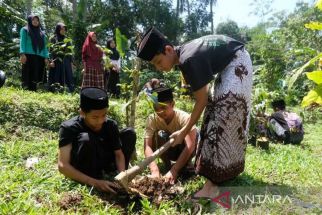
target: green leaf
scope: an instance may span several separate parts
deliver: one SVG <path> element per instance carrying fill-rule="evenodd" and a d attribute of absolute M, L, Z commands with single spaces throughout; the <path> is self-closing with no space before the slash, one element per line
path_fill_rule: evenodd
<path fill-rule="evenodd" d="M 308 106 L 313 103 L 315 103 L 322 104 L 322 84 L 319 85 L 314 89 L 310 91 L 309 92 L 309 93 L 303 98 L 301 106 L 304 107 Z"/>
<path fill-rule="evenodd" d="M 93 24 L 89 26 L 86 28 L 90 31 L 96 30 L 94 29 L 97 28 L 101 26 L 103 24 Z"/>
<path fill-rule="evenodd" d="M 117 29 L 116 27 L 116 34 L 115 32 L 116 40 L 116 46 L 118 47 L 116 47 L 122 57 L 124 57 L 126 50 L 128 50 L 129 46 L 128 48 L 128 40 L 126 36 L 124 34 L 123 36 L 121 32 L 118 27 Z"/>
<path fill-rule="evenodd" d="M 311 71 L 313 72 L 306 73 L 306 74 L 308 78 L 309 79 L 313 81 L 317 84 L 322 84 L 322 71 Z"/>
<path fill-rule="evenodd" d="M 322 23 L 320 22 L 315 22 L 311 21 L 310 23 L 306 24 L 305 25 L 306 28 L 313 30 L 322 30 Z"/>
<path fill-rule="evenodd" d="M 64 43 L 72 42 L 72 39 L 70 38 L 66 38 L 62 41 L 64 41 Z"/>
<path fill-rule="evenodd" d="M 293 74 L 288 81 L 288 90 L 292 90 L 291 89 L 295 82 L 298 78 L 303 72 L 305 69 L 316 61 L 320 59 L 322 57 L 322 53 L 319 53 L 319 54 L 310 60 L 301 67 L 293 70 L 292 72 Z"/>
<path fill-rule="evenodd" d="M 322 10 L 322 0 L 318 0 L 315 6 L 319 9 Z"/>

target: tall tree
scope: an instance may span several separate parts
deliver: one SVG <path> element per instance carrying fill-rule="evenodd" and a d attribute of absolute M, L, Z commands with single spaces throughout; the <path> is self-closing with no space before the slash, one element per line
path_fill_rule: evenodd
<path fill-rule="evenodd" d="M 193 39 L 202 36 L 206 34 L 209 34 L 208 28 L 208 24 L 209 24 L 211 18 L 209 13 L 208 13 L 206 9 L 208 4 L 206 1 L 193 1 L 191 5 L 191 15 L 187 16 L 184 28 L 185 32 L 184 39 L 185 41 Z"/>
<path fill-rule="evenodd" d="M 190 5 L 189 0 L 177 0 L 176 12 L 176 16 L 178 20 L 180 14 L 186 11 L 187 11 L 189 17 L 190 13 Z"/>
<path fill-rule="evenodd" d="M 27 15 L 31 14 L 32 10 L 33 2 L 33 0 L 26 0 L 26 11 Z"/>
<path fill-rule="evenodd" d="M 77 14 L 77 0 L 72 0 L 72 4 L 73 18 L 73 22 L 75 23 L 76 22 Z"/>
<path fill-rule="evenodd" d="M 235 39 L 240 41 L 242 40 L 242 36 L 239 28 L 237 23 L 235 21 L 229 20 L 228 21 L 220 23 L 218 25 L 216 29 L 216 34 L 223 34 L 231 37 Z"/>
<path fill-rule="evenodd" d="M 216 5 L 217 1 L 218 0 L 206 0 L 206 3 L 209 4 L 210 16 L 211 28 L 211 32 L 213 35 L 214 31 L 214 23 L 213 16 L 214 18 L 213 13 L 214 15 L 213 11 L 213 7 Z"/>
<path fill-rule="evenodd" d="M 182 32 L 182 24 L 181 20 L 176 18 L 176 14 L 175 10 L 172 10 L 172 1 L 169 0 L 157 2 L 153 0 L 134 0 L 133 8 L 134 14 L 134 18 L 136 25 L 140 25 L 146 28 L 151 26 L 155 26 L 161 31 L 165 33 L 168 37 L 170 41 L 176 41 L 177 35 Z"/>

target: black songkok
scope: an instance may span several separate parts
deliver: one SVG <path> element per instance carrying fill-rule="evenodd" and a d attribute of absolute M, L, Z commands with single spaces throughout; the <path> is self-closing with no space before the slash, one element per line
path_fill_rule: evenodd
<path fill-rule="evenodd" d="M 165 44 L 169 44 L 168 40 L 167 40 L 163 34 L 159 32 L 156 28 L 152 27 L 150 27 L 143 36 L 138 48 L 137 55 L 140 58 L 147 61 L 151 61 L 155 55 L 160 53 L 162 50 Z"/>
<path fill-rule="evenodd" d="M 164 102 L 173 101 L 173 93 L 171 88 L 167 88 L 162 87 L 158 88 L 157 88 L 152 91 L 155 92 L 156 92 L 158 96 L 158 99 L 157 97 L 158 102 Z"/>
<path fill-rule="evenodd" d="M 102 89 L 94 87 L 88 87 L 82 89 L 80 95 L 80 108 L 84 110 L 100 110 L 106 108 L 108 108 L 108 97 L 106 92 Z"/>

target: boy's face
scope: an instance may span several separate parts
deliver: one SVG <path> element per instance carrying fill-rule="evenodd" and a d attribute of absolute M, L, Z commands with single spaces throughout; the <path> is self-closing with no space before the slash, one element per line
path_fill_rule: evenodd
<path fill-rule="evenodd" d="M 84 119 L 85 123 L 89 128 L 95 132 L 99 132 L 102 128 L 102 126 L 106 119 L 107 112 L 107 108 L 103 108 L 105 109 L 96 110 L 92 110 L 89 112 L 87 112 L 87 113 L 81 110 L 80 113 L 81 115 Z"/>
<path fill-rule="evenodd" d="M 171 119 L 173 116 L 174 109 L 173 111 L 174 106 L 174 102 L 173 101 L 171 102 L 166 102 L 162 104 L 160 104 L 154 105 L 154 110 L 159 117 L 166 121 L 171 120 Z"/>
<path fill-rule="evenodd" d="M 166 72 L 170 71 L 175 64 L 175 58 L 176 54 L 172 46 L 167 45 L 166 47 L 165 45 L 165 51 L 164 55 L 163 53 L 155 55 L 150 62 L 151 63 L 155 66 L 156 69 L 162 72 L 162 71 L 166 71 Z"/>

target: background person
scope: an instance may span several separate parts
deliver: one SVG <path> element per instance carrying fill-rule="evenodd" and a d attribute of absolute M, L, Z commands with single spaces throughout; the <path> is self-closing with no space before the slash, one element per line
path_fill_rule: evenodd
<path fill-rule="evenodd" d="M 93 32 L 89 32 L 86 38 L 82 48 L 82 58 L 84 69 L 82 84 L 82 88 L 89 87 L 97 87 L 103 89 L 105 89 L 104 82 L 104 72 L 102 63 L 103 57 L 103 52 L 100 47 L 97 46 L 97 38 L 95 33 Z"/>
<path fill-rule="evenodd" d="M 28 90 L 35 91 L 37 90 L 37 84 L 40 82 L 47 83 L 47 77 L 45 67 L 48 63 L 49 55 L 47 45 L 47 39 L 44 33 L 41 28 L 39 17 L 34 15 L 30 15 L 27 19 L 27 25 L 20 30 L 20 61 L 22 64 L 22 87 Z"/>
<path fill-rule="evenodd" d="M 56 26 L 54 35 L 50 41 L 52 45 L 51 52 L 51 58 L 49 76 L 48 80 L 50 88 L 54 90 L 52 86 L 53 84 L 58 83 L 61 87 L 67 85 L 69 93 L 74 91 L 74 85 L 72 67 L 72 55 L 65 55 L 71 51 L 67 48 L 72 45 L 69 41 L 66 45 L 64 41 L 67 29 L 64 23 L 58 23 Z M 62 52 L 64 53 L 57 53 Z"/>

